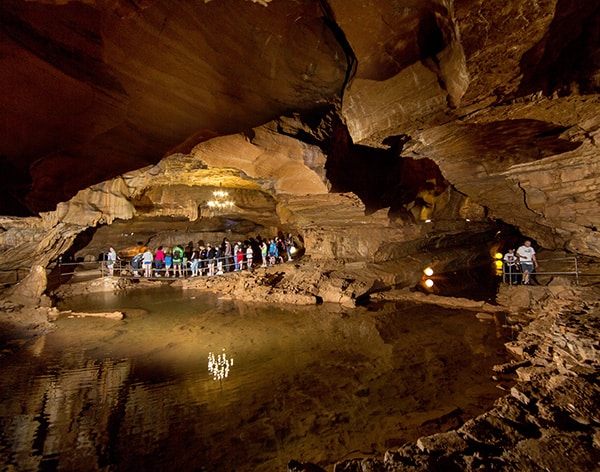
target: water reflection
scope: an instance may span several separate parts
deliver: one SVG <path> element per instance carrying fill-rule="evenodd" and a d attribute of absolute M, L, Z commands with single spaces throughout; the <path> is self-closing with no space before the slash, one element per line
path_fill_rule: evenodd
<path fill-rule="evenodd" d="M 502 342 L 493 325 L 481 324 L 472 313 L 408 304 L 388 304 L 342 312 L 340 307 L 278 307 L 225 302 L 209 296 L 172 290 L 104 296 L 73 301 L 72 310 L 123 310 L 127 317 L 122 321 L 90 318 L 58 320 L 59 329 L 28 350 L 3 360 L 3 375 L 0 381 L 0 458 L 3 468 L 13 465 L 19 470 L 140 470 L 266 471 L 283 470 L 291 458 L 315 462 L 330 470 L 333 463 L 345 457 L 380 455 L 388 448 L 424 434 L 434 433 L 487 408 L 500 393 L 490 379 L 490 366 L 503 360 Z M 207 352 L 222 353 L 225 348 L 228 359 L 235 358 L 235 374 L 217 383 L 207 369 Z"/>
<path fill-rule="evenodd" d="M 233 365 L 233 358 L 227 358 L 224 348 L 223 351 L 224 352 L 217 354 L 216 358 L 213 352 L 209 352 L 208 357 L 208 372 L 213 375 L 213 380 L 222 382 L 222 380 L 228 377 L 230 369 Z"/>

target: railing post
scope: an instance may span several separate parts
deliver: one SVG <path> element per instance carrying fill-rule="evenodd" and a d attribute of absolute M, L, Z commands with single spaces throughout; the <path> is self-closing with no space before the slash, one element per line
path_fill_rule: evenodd
<path fill-rule="evenodd" d="M 578 259 L 576 255 L 575 258 L 575 267 L 576 281 L 576 285 L 579 285 L 579 276 L 578 263 Z"/>

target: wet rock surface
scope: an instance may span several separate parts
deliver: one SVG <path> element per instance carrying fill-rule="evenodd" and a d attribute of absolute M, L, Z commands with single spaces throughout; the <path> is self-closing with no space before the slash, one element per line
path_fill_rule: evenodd
<path fill-rule="evenodd" d="M 27 216 L 48 210 L 43 225 L 48 236 L 38 244 L 15 245 L 27 232 L 26 243 L 40 236 L 27 227 L 14 234 L 24 221 L 0 221 L 7 234 L 0 233 L 0 265 L 25 265 L 23 254 L 52 258 L 67 249 L 79 230 L 145 215 L 197 218 L 204 215 L 201 206 L 220 183 L 237 192 L 237 217 L 260 223 L 267 213 L 274 224 L 296 227 L 300 233 L 337 230 L 328 225 L 342 207 L 355 210 L 353 202 L 322 197 L 331 191 L 357 194 L 370 212 L 389 208 L 390 219 L 402 221 L 499 219 L 516 227 L 548 249 L 564 249 L 593 257 L 599 253 L 597 198 L 598 188 L 598 44 L 596 32 L 600 9 L 595 2 L 556 1 L 520 2 L 374 0 L 364 3 L 337 1 L 210 1 L 192 5 L 184 1 L 33 1 L 7 0 L 0 5 L 0 23 L 5 27 L 2 84 L 12 92 L 1 95 L 0 120 L 7 131 L 2 144 L 0 213 Z M 378 247 L 360 247 L 361 256 L 374 254 Z M 354 232 L 354 217 L 341 230 Z M 294 211 L 311 203 L 310 211 Z"/>
<path fill-rule="evenodd" d="M 445 253 L 448 273 L 477 263 L 464 255 L 492 239 L 497 221 L 512 225 L 543 249 L 596 258 L 600 250 L 598 199 L 599 89 L 597 26 L 600 8 L 594 1 L 553 0 L 536 2 L 373 0 L 369 2 L 268 0 L 191 2 L 158 0 L 98 2 L 5 0 L 0 6 L 0 22 L 3 26 L 2 82 L 11 93 L 1 95 L 0 120 L 8 131 L 1 147 L 0 208 L 4 214 L 40 216 L 0 217 L 0 267 L 3 283 L 21 282 L 5 293 L 0 304 L 3 340 L 21 343 L 53 327 L 47 320 L 55 314 L 45 288 L 54 289 L 55 260 L 79 255 L 83 239 L 93 239 L 82 258 L 95 258 L 112 244 L 125 251 L 141 240 L 151 248 L 201 240 L 216 241 L 229 234 L 270 236 L 289 229 L 303 238 L 303 248 L 316 259 L 218 278 L 168 281 L 183 288 L 211 290 L 227 298 L 297 304 L 333 302 L 351 306 L 358 301 L 404 299 L 477 309 L 478 319 L 509 330 L 516 339 L 507 346 L 516 361 L 495 371 L 507 395 L 494 410 L 463 425 L 393 450 L 380 460 L 341 462 L 335 470 L 468 470 L 482 467 L 515 470 L 598 468 L 597 293 L 591 284 L 582 289 L 556 280 L 543 287 L 513 287 L 498 294 L 500 308 L 472 300 L 431 296 L 409 290 L 433 254 Z M 66 297 L 106 290 L 120 291 L 165 282 L 106 278 L 62 286 L 53 296 Z M 230 189 L 238 207 L 230 214 L 215 216 L 207 212 L 206 201 L 221 184 Z"/>

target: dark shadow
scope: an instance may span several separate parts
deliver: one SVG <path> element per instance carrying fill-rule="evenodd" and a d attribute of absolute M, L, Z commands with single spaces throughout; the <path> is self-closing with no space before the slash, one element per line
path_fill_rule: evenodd
<path fill-rule="evenodd" d="M 431 185 L 441 194 L 448 186 L 438 167 L 432 160 L 425 158 L 416 160 L 399 156 L 408 137 L 403 135 L 388 137 L 385 142 L 387 149 L 381 149 L 353 144 L 347 128 L 338 118 L 332 124 L 332 135 L 326 150 L 328 157 L 326 167 L 326 175 L 332 185 L 332 192 L 353 192 L 362 200 L 366 208 L 366 213 L 370 214 L 383 208 L 390 208 L 390 215 L 402 218 L 413 218 L 403 206 L 416 200 L 421 191 L 431 191 Z"/>
<path fill-rule="evenodd" d="M 546 35 L 532 48 L 524 54 L 521 63 L 522 79 L 517 94 L 523 96 L 542 91 L 548 96 L 556 92 L 560 95 L 569 95 L 573 93 L 590 94 L 600 92 L 600 86 L 594 77 L 600 67 L 600 11 L 600 3 L 595 1 L 559 0 L 556 6 L 555 15 Z"/>
<path fill-rule="evenodd" d="M 25 195 L 31 186 L 31 179 L 29 173 L 25 170 L 18 169 L 13 163 L 9 162 L 7 157 L 0 155 L 0 214 L 4 215 L 21 216 L 32 216 L 32 212 L 27 207 L 23 200 L 22 196 Z"/>
<path fill-rule="evenodd" d="M 471 233 L 443 234 L 429 239 L 427 245 L 423 247 L 423 251 L 431 254 L 433 262 L 429 265 L 434 269 L 433 276 L 424 275 L 414 289 L 428 294 L 464 298 L 496 304 L 496 297 L 499 287 L 502 282 L 502 268 L 496 266 L 496 254 L 505 254 L 509 248 L 518 248 L 525 239 L 534 240 L 525 237 L 513 226 L 505 223 L 497 219 L 486 231 Z M 424 285 L 427 278 L 431 278 L 434 284 L 431 288 Z"/>
<path fill-rule="evenodd" d="M 422 61 L 427 64 L 432 60 L 436 65 L 439 64 L 437 56 L 446 46 L 446 41 L 443 33 L 437 24 L 435 13 L 430 11 L 426 13 L 420 22 L 417 33 L 417 41 Z"/>
<path fill-rule="evenodd" d="M 457 143 L 451 152 L 458 160 L 467 156 L 474 160 L 476 156 L 478 161 L 484 167 L 488 173 L 501 172 L 514 165 L 532 162 L 552 156 L 575 150 L 580 146 L 582 142 L 573 142 L 560 136 L 567 128 L 543 121 L 530 119 L 515 119 L 513 120 L 504 120 L 481 124 L 470 125 L 467 131 L 457 138 Z"/>
<path fill-rule="evenodd" d="M 71 247 L 64 253 L 59 255 L 57 260 L 47 278 L 47 291 L 51 292 L 57 288 L 62 284 L 70 281 L 76 268 L 75 262 L 81 262 L 75 260 L 75 254 L 79 251 L 84 248 L 92 241 L 93 237 L 97 230 L 97 227 L 90 227 L 77 235 Z"/>

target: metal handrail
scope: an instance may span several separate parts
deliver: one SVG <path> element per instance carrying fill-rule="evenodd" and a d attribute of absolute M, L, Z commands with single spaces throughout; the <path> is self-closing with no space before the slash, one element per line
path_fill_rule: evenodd
<path fill-rule="evenodd" d="M 153 260 L 152 269 L 152 277 L 143 277 L 144 268 L 141 260 L 139 269 L 134 269 L 131 265 L 131 261 L 124 261 L 118 258 L 115 263 L 114 272 L 119 274 L 119 277 L 128 278 L 158 278 L 153 274 L 160 273 L 165 274 L 168 269 L 164 266 L 160 269 L 156 268 Z M 235 261 L 234 257 L 221 256 L 221 257 L 198 259 L 199 269 L 202 272 L 208 272 L 210 261 L 215 265 L 215 270 L 213 275 L 220 275 L 235 271 L 216 270 L 220 261 L 222 268 L 228 267 L 235 268 Z M 59 271 L 59 275 L 75 275 L 81 273 L 77 271 L 62 272 L 61 266 L 79 266 L 87 264 L 91 264 L 98 267 L 103 277 L 106 272 L 106 260 L 99 260 L 97 261 L 69 262 L 58 262 Z M 185 258 L 182 261 L 182 266 L 181 270 L 183 278 L 187 278 L 188 274 L 191 270 L 191 264 L 192 260 Z M 248 270 L 248 262 L 245 255 L 240 264 L 241 266 L 240 270 Z M 141 273 L 140 275 L 125 275 L 121 273 L 124 271 L 137 271 Z M 169 273 L 174 273 L 175 266 L 173 262 L 169 269 Z M 253 262 L 258 261 L 254 257 Z"/>
<path fill-rule="evenodd" d="M 50 277 L 59 277 L 59 281 L 64 276 L 82 275 L 82 271 L 75 270 L 76 267 L 88 267 L 90 272 L 99 271 L 102 278 L 106 275 L 108 271 L 106 263 L 108 261 L 103 257 L 97 260 L 91 261 L 64 261 L 59 257 L 51 262 L 46 268 Z M 197 260 L 202 274 L 208 272 L 208 266 L 211 260 L 215 263 L 215 271 L 213 275 L 221 275 L 230 272 L 226 270 L 220 271 L 216 270 L 219 262 L 225 267 L 235 267 L 237 256 L 233 255 L 231 256 L 223 256 L 210 259 L 206 258 Z M 138 270 L 141 274 L 136 276 L 123 274 L 123 272 L 136 270 L 130 264 L 131 260 L 125 260 L 118 258 L 115 262 L 114 273 L 123 278 L 138 278 L 143 277 L 143 266 L 140 262 L 140 267 Z M 10 270 L 0 270 L 0 273 L 12 274 L 16 274 L 14 281 L 0 282 L 0 285 L 12 285 L 20 282 L 19 269 L 12 269 Z M 191 269 L 190 264 L 193 261 L 184 257 L 182 269 L 183 278 L 186 278 L 189 274 Z M 151 279 L 156 278 L 153 274 L 160 273 L 166 273 L 166 267 L 159 269 L 156 268 L 153 260 Z M 248 261 L 245 252 L 241 264 L 240 270 L 247 270 L 252 268 L 248 266 Z M 260 252 L 257 257 L 253 257 L 253 265 L 262 263 L 262 257 Z M 276 262 L 283 262 L 281 254 Z M 57 269 L 58 274 L 51 274 L 50 272 Z M 172 263 L 170 270 L 173 273 L 174 266 Z M 67 267 L 67 271 L 62 270 Z M 228 263 L 224 262 L 229 259 Z M 236 271 L 232 269 L 231 272 Z"/>
<path fill-rule="evenodd" d="M 538 260 L 538 264 L 545 262 L 567 260 L 574 260 L 574 271 L 543 271 L 534 270 L 531 275 L 574 275 L 576 279 L 576 285 L 579 285 L 579 279 L 580 273 L 578 265 L 578 256 L 573 256 L 575 257 L 570 257 Z M 503 280 L 506 284 L 507 277 L 508 275 L 509 284 L 511 284 L 512 276 L 516 274 L 522 274 L 522 271 L 517 272 L 513 272 L 510 270 L 512 266 L 505 263 L 503 263 L 502 273 L 503 275 Z M 508 266 L 508 271 L 506 270 Z"/>

